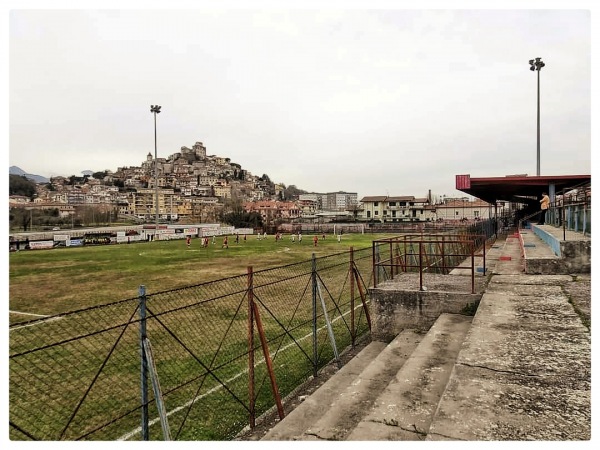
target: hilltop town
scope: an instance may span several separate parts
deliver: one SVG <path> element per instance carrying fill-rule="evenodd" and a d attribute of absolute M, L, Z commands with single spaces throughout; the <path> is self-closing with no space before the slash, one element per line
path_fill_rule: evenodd
<path fill-rule="evenodd" d="M 430 195 L 420 198 L 409 196 L 381 196 L 358 198 L 355 192 L 312 193 L 271 181 L 268 175 L 256 176 L 224 156 L 208 155 L 203 142 L 196 142 L 191 148 L 185 147 L 166 158 L 155 159 L 150 152 L 140 166 L 120 167 L 114 172 L 108 170 L 86 174 L 81 177 L 52 177 L 48 183 L 37 183 L 34 196 L 10 195 L 10 207 L 44 210 L 57 209 L 59 218 L 81 223 L 98 222 L 99 217 L 103 223 L 125 220 L 141 223 L 153 223 L 156 217 L 156 204 L 158 204 L 158 217 L 161 222 L 196 223 L 219 222 L 225 213 L 236 211 L 259 214 L 266 226 L 294 220 L 321 218 L 337 218 L 378 222 L 433 221 L 443 218 L 457 219 L 483 217 L 488 204 L 467 202 L 463 199 L 443 199 L 440 203 Z"/>

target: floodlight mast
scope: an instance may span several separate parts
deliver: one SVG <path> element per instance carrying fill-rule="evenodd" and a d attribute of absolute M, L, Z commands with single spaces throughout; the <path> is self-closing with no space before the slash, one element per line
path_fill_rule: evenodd
<path fill-rule="evenodd" d="M 531 71 L 537 71 L 537 162 L 536 175 L 540 177 L 540 73 L 541 69 L 546 65 L 541 59 L 541 57 L 538 57 L 529 61 Z"/>
<path fill-rule="evenodd" d="M 151 105 L 151 111 L 154 115 L 154 129 L 155 151 L 154 165 L 155 175 L 155 231 L 154 238 L 156 239 L 158 236 L 159 214 L 159 203 L 158 180 L 158 172 L 157 149 L 157 138 L 156 115 L 161 112 L 161 106 L 157 105 Z"/>

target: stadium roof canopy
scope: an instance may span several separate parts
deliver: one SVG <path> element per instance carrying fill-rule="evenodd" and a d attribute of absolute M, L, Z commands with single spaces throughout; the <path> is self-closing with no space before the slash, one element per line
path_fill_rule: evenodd
<path fill-rule="evenodd" d="M 456 175 L 456 189 L 487 202 L 493 204 L 501 200 L 513 202 L 522 202 L 529 203 L 532 198 L 539 199 L 544 191 L 550 194 L 550 186 L 554 184 L 554 193 L 559 194 L 565 190 L 569 190 L 591 182 L 591 175 L 534 176 L 520 175 L 510 175 L 503 177 L 495 177 L 473 178 L 468 175 Z"/>

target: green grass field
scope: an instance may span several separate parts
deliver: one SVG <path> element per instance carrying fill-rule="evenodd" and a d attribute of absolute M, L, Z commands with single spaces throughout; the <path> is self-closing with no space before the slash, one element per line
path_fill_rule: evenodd
<path fill-rule="evenodd" d="M 229 248 L 222 248 L 222 237 L 210 242 L 208 248 L 202 248 L 200 239 L 193 239 L 189 249 L 185 240 L 146 242 L 127 244 L 34 250 L 10 253 L 9 260 L 10 324 L 31 320 L 39 316 L 51 315 L 138 296 L 138 287 L 145 284 L 148 294 L 245 274 L 249 265 L 256 271 L 309 260 L 313 253 L 318 257 L 348 251 L 350 247 L 357 249 L 370 247 L 373 240 L 391 236 L 380 234 L 344 234 L 340 243 L 334 235 L 320 236 L 317 247 L 313 246 L 313 235 L 303 235 L 302 243 L 292 241 L 287 234 L 278 243 L 271 234 L 266 240 L 259 240 L 254 236 L 247 236 L 245 243 L 242 237 L 237 244 L 233 236 L 229 236 Z"/>
<path fill-rule="evenodd" d="M 371 242 L 393 236 L 388 234 L 344 234 L 340 243 L 332 234 L 313 245 L 313 235 L 306 234 L 301 244 L 288 236 L 277 243 L 273 235 L 262 241 L 251 235 L 237 243 L 230 235 L 228 248 L 222 248 L 223 237 L 203 248 L 199 239 L 194 239 L 189 249 L 185 240 L 180 240 L 14 252 L 9 254 L 10 314 L 10 365 L 10 439 L 75 440 L 140 440 L 140 357 L 139 286 L 146 286 L 147 321 L 145 327 L 163 393 L 171 431 L 176 440 L 230 440 L 249 422 L 249 385 L 254 386 L 255 413 L 259 415 L 275 406 L 256 322 L 249 323 L 249 298 L 261 320 L 280 396 L 286 396 L 334 357 L 332 338 L 340 351 L 351 345 L 355 337 L 365 336 L 369 331 L 364 295 L 372 274 Z M 151 440 L 162 439 L 156 406 L 150 400 L 149 409 Z M 355 248 L 356 277 L 364 280 L 354 282 L 350 268 L 349 248 Z M 248 290 L 247 270 L 251 266 L 254 272 L 252 290 Z M 317 258 L 315 279 L 312 274 L 310 261 L 313 253 Z M 382 245 L 382 258 L 393 246 Z M 43 320 L 34 320 L 57 314 L 61 316 Z M 251 363 L 251 349 L 255 349 L 256 357 Z"/>
<path fill-rule="evenodd" d="M 33 324 L 24 324 L 11 329 L 10 394 L 11 419 L 36 439 L 117 439 L 126 435 L 128 439 L 139 439 L 139 414 L 130 412 L 112 423 L 121 414 L 139 403 L 139 332 L 136 323 L 124 329 L 128 316 L 135 312 L 139 285 L 144 284 L 151 297 L 149 307 L 157 314 L 167 307 L 170 312 L 149 320 L 148 329 L 166 399 L 172 431 L 184 424 L 186 407 L 193 398 L 198 401 L 178 440 L 229 439 L 247 423 L 248 414 L 198 363 L 198 358 L 211 366 L 214 372 L 242 401 L 247 401 L 247 333 L 245 277 L 249 265 L 256 273 L 255 298 L 260 301 L 266 335 L 269 340 L 280 394 L 285 396 L 312 374 L 312 363 L 305 357 L 312 352 L 311 292 L 306 290 L 311 275 L 296 276 L 307 269 L 286 269 L 285 265 L 309 261 L 313 253 L 318 257 L 342 253 L 333 266 L 320 272 L 324 283 L 342 310 L 335 310 L 325 291 L 336 339 L 341 350 L 351 343 L 346 323 L 349 318 L 347 253 L 349 249 L 370 249 L 373 240 L 386 235 L 346 235 L 339 243 L 336 237 L 328 236 L 314 247 L 311 235 L 305 235 L 302 243 L 293 242 L 287 237 L 277 243 L 272 235 L 260 241 L 254 236 L 236 244 L 230 237 L 229 249 L 222 248 L 222 237 L 204 249 L 196 238 L 188 249 L 185 240 L 16 252 L 10 254 L 10 321 L 14 324 L 50 315 L 128 299 L 133 300 Z M 257 410 L 260 414 L 274 404 L 259 349 L 255 365 L 257 385 Z M 321 312 L 318 321 L 319 367 L 333 358 Z M 231 289 L 214 293 L 204 286 L 170 292 L 164 292 L 239 275 L 215 288 Z M 370 259 L 363 252 L 362 267 L 367 275 L 370 271 Z M 151 427 L 152 439 L 160 439 L 160 428 L 156 423 Z M 61 431 L 73 413 L 76 420 L 69 424 L 67 433 L 61 437 Z M 17 441 L 25 437 L 11 427 L 11 437 Z M 213 297 L 219 301 L 202 303 L 202 296 Z M 278 267 L 282 270 L 260 274 L 261 270 Z M 185 339 L 185 347 L 174 339 L 175 335 Z M 367 325 L 363 316 L 359 326 L 364 331 Z M 286 279 L 274 285 L 269 284 L 279 277 Z M 152 403 L 150 416 L 158 416 Z M 268 313 L 274 313 L 279 321 L 272 320 Z M 167 333 L 158 320 L 174 334 Z M 118 333 L 126 331 L 121 340 Z"/>

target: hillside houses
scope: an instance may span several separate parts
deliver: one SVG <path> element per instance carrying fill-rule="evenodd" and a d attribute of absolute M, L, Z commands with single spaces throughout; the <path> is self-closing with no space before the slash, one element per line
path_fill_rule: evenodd
<path fill-rule="evenodd" d="M 133 217 L 142 220 L 150 220 L 156 216 L 157 207 L 161 220 L 190 220 L 199 221 L 201 216 L 214 222 L 227 200 L 246 201 L 269 199 L 283 191 L 283 185 L 278 185 L 254 176 L 239 165 L 231 162 L 229 158 L 206 154 L 206 148 L 202 142 L 196 142 L 192 148 L 184 147 L 168 157 L 155 160 L 150 152 L 139 167 L 121 167 L 114 172 L 106 171 L 103 180 L 90 177 L 52 177 L 50 186 L 38 184 L 37 202 L 47 207 L 63 205 L 81 206 L 86 205 L 113 205 L 120 215 Z M 23 199 L 15 199 L 11 204 L 24 204 Z"/>
<path fill-rule="evenodd" d="M 276 201 L 270 201 L 260 200 L 262 201 L 246 202 L 243 206 L 244 210 L 249 213 L 255 212 L 260 214 L 265 224 L 270 224 L 277 221 L 286 222 L 292 221 L 301 217 L 301 210 L 296 202 Z"/>
<path fill-rule="evenodd" d="M 82 207 L 94 207 L 106 211 L 112 211 L 114 215 L 152 223 L 158 214 L 160 221 L 178 221 L 183 223 L 216 222 L 225 209 L 235 204 L 243 206 L 245 212 L 258 212 L 266 223 L 303 221 L 344 218 L 362 222 L 401 222 L 473 219 L 490 217 L 489 206 L 483 202 L 469 202 L 464 199 L 447 200 L 439 204 L 431 204 L 431 197 L 399 196 L 367 196 L 358 201 L 356 193 L 342 191 L 326 193 L 300 193 L 294 199 L 285 198 L 285 185 L 271 181 L 268 176 L 255 176 L 238 164 L 225 157 L 207 154 L 206 148 L 202 142 L 196 142 L 191 148 L 185 147 L 167 157 L 155 158 L 149 152 L 138 167 L 120 167 L 115 172 L 107 171 L 81 177 L 53 177 L 48 184 L 37 184 L 37 196 L 33 204 L 26 198 L 15 197 L 8 200 L 11 207 L 58 209 L 62 217 L 66 214 L 76 215 Z"/>

